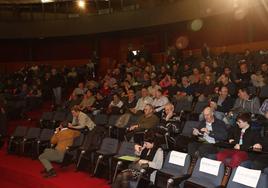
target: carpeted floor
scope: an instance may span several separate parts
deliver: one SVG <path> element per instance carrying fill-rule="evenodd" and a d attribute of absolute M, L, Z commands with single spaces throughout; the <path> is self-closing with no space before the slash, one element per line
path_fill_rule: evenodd
<path fill-rule="evenodd" d="M 6 187 L 10 187 L 14 188 L 18 187 L 23 188 L 76 188 L 74 187 L 83 188 L 109 188 L 106 180 L 92 177 L 85 172 L 76 172 L 74 166 L 72 166 L 65 168 L 60 168 L 59 165 L 54 165 L 57 172 L 57 176 L 49 179 L 46 179 L 41 176 L 40 171 L 42 170 L 42 166 L 38 160 L 33 160 L 29 158 L 25 157 L 21 157 L 14 155 L 8 155 L 5 149 L 0 150 L 0 173 L 1 171 L 0 180 L 0 187 L 4 188 Z"/>
<path fill-rule="evenodd" d="M 7 146 L 5 145 L 0 151 L 0 187 L 3 188 L 68 188 L 109 188 L 110 186 L 108 185 L 106 180 L 92 177 L 85 172 L 76 172 L 74 165 L 66 168 L 61 168 L 55 164 L 55 169 L 57 172 L 57 176 L 49 179 L 46 179 L 41 176 L 40 172 L 43 168 L 41 164 L 38 160 L 33 160 L 29 158 L 25 157 L 20 157 L 15 155 L 11 155 L 7 154 L 6 150 Z M 28 117 L 32 120 L 14 120 L 8 122 L 8 134 L 10 135 L 18 125 L 30 127 L 38 127 L 41 114 L 45 111 L 50 111 L 50 103 L 45 103 L 41 108 L 31 112 L 27 113 Z"/>

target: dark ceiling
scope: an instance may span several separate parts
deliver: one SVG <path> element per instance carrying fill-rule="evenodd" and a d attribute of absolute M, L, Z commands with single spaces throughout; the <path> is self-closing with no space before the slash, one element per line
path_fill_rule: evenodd
<path fill-rule="evenodd" d="M 40 20 L 59 19 L 74 18 L 82 16 L 98 15 L 105 14 L 109 14 L 118 12 L 123 11 L 133 11 L 133 10 L 149 8 L 156 6 L 162 6 L 168 3 L 173 3 L 179 0 L 85 0 L 86 4 L 84 9 L 79 8 L 77 5 L 77 0 L 55 0 L 49 3 L 42 3 L 41 0 L 0 0 L 0 21 L 27 21 Z"/>

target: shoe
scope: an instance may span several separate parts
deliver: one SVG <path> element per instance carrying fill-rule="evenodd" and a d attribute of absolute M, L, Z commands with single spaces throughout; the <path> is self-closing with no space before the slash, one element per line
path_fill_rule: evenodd
<path fill-rule="evenodd" d="M 49 178 L 57 176 L 56 175 L 56 173 L 54 169 L 49 170 L 46 174 L 43 175 L 44 178 Z"/>

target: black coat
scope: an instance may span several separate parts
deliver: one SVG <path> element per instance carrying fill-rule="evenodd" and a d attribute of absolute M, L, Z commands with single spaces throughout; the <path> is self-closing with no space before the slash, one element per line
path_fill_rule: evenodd
<path fill-rule="evenodd" d="M 229 112 L 233 107 L 234 103 L 234 99 L 229 96 L 222 102 L 221 106 L 217 105 L 217 107 L 216 111 L 222 112 L 225 113 Z M 219 97 L 214 97 L 216 98 L 212 99 L 216 104 L 217 102 Z"/>
<path fill-rule="evenodd" d="M 240 147 L 240 150 L 242 150 L 246 151 L 252 146 L 255 144 L 260 143 L 261 145 L 261 141 L 259 132 L 255 131 L 250 128 L 247 128 L 243 136 L 243 143 Z M 238 128 L 236 130 L 235 128 L 234 134 L 232 139 L 236 140 L 232 143 L 236 144 L 240 144 L 239 143 L 241 132 L 242 129 Z"/>
<path fill-rule="evenodd" d="M 216 142 L 223 141 L 227 140 L 228 136 L 228 134 L 226 126 L 224 122 L 214 117 L 214 122 L 212 124 L 212 130 L 209 135 L 209 136 L 214 138 Z M 201 121 L 201 122 L 198 129 L 199 129 L 199 131 L 203 128 L 207 127 L 206 126 L 206 122 L 205 121 Z"/>

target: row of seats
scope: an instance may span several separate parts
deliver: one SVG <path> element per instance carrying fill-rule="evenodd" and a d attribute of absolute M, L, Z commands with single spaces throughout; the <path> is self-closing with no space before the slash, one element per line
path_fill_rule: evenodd
<path fill-rule="evenodd" d="M 63 166 L 69 164 L 74 156 L 74 150 L 79 153 L 76 163 L 77 169 L 81 169 L 82 161 L 87 160 L 93 166 L 92 171 L 92 175 L 97 175 L 101 165 L 108 166 L 109 178 L 112 182 L 114 180 L 118 171 L 126 168 L 129 163 L 120 157 L 125 156 L 130 156 L 135 157 L 134 150 L 134 143 L 125 141 L 121 143 L 116 139 L 108 137 L 105 137 L 105 134 L 100 135 L 99 133 L 104 133 L 105 129 L 98 129 L 89 133 L 88 135 L 79 137 L 74 141 L 73 145 L 68 148 L 63 162 Z M 191 157 L 187 153 L 183 153 L 175 151 L 170 151 L 166 156 L 162 168 L 158 170 L 155 185 L 157 187 L 214 187 L 221 186 L 224 175 L 225 168 L 223 163 L 210 159 L 198 159 L 196 165 L 194 160 L 191 161 Z M 14 151 L 12 148 L 19 145 L 28 143 L 25 141 L 34 139 L 36 143 L 48 142 L 53 134 L 51 130 L 47 129 L 31 128 L 22 127 L 18 126 L 10 138 L 8 150 L 9 152 Z M 219 164 L 217 175 L 213 175 L 207 172 L 204 172 L 202 164 L 208 162 Z M 238 168 L 234 169 L 228 182 L 227 187 L 234 188 L 250 187 L 234 181 L 234 177 L 236 176 L 237 169 L 241 170 L 239 166 Z M 257 182 L 257 187 L 260 188 L 268 187 L 267 180 L 267 175 L 262 172 Z M 99 135 L 98 140 L 102 140 L 97 143 L 93 136 Z M 116 162 L 116 167 L 113 169 L 113 163 Z M 50 147 L 48 143 L 45 147 Z M 112 172 L 114 172 L 113 179 L 112 176 Z M 202 160 L 206 161 L 202 163 Z"/>
<path fill-rule="evenodd" d="M 175 152 L 177 151 L 170 151 L 165 160 L 162 169 L 158 170 L 155 185 L 157 187 L 177 187 L 198 188 L 202 187 L 211 188 L 219 187 L 236 188 L 247 188 L 251 187 L 264 188 L 268 186 L 268 177 L 266 173 L 261 173 L 261 171 L 249 169 L 242 166 L 233 169 L 232 173 L 230 177 L 226 177 L 224 164 L 222 162 L 206 158 L 199 158 L 196 162 L 191 160 L 189 155 L 185 153 Z M 222 183 L 224 183 L 224 178 L 227 178 L 228 182 L 227 185 Z M 254 174 L 260 174 L 258 176 Z M 255 183 L 254 187 L 252 185 Z M 252 174 L 245 174 L 250 173 Z"/>

